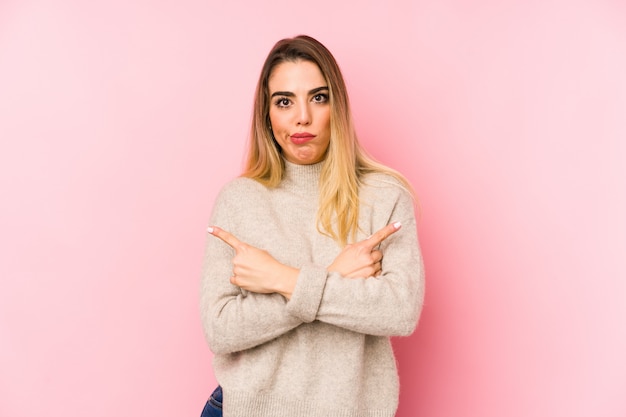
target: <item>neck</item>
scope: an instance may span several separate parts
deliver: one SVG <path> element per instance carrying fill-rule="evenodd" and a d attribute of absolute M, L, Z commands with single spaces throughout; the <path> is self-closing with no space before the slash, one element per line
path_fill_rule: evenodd
<path fill-rule="evenodd" d="M 284 159 L 285 170 L 283 180 L 283 185 L 287 187 L 292 187 L 307 193 L 317 193 L 319 186 L 319 180 L 323 163 L 323 161 L 318 163 L 307 165 L 300 165 L 292 163 Z"/>

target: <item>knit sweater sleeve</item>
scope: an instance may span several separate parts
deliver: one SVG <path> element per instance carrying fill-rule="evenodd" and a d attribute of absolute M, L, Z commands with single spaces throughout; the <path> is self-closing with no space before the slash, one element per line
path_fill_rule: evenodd
<path fill-rule="evenodd" d="M 424 273 L 423 262 L 419 246 L 412 197 L 405 191 L 390 193 L 386 189 L 379 197 L 371 219 L 367 219 L 373 232 L 387 224 L 398 221 L 402 222 L 402 228 L 383 242 L 380 248 L 383 253 L 382 274 L 377 277 L 372 277 L 355 279 L 343 277 L 337 273 L 328 273 L 323 265 L 307 265 L 302 268 L 293 294 L 287 308 L 290 313 L 306 322 L 317 320 L 338 326 L 356 332 L 378 336 L 398 336 L 411 334 L 415 329 L 422 307 L 424 296 Z"/>
<path fill-rule="evenodd" d="M 286 300 L 278 294 L 258 294 L 245 291 L 231 284 L 229 280 L 232 275 L 232 259 L 235 254 L 232 248 L 214 236 L 208 234 L 202 274 L 200 307 L 204 333 L 210 348 L 216 354 L 231 353 L 249 349 L 271 340 L 291 330 L 301 324 L 301 320 L 286 312 Z M 211 217 L 211 224 L 217 225 L 236 234 L 237 229 L 229 217 L 230 203 L 239 196 L 222 190 L 216 201 Z"/>

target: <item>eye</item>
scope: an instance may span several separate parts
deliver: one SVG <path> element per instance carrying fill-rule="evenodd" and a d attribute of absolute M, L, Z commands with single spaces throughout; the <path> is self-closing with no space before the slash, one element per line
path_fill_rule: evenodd
<path fill-rule="evenodd" d="M 326 94 L 320 93 L 313 96 L 313 102 L 318 103 L 324 103 L 328 101 L 328 95 Z"/>
<path fill-rule="evenodd" d="M 288 107 L 291 103 L 291 100 L 285 97 L 281 97 L 276 100 L 275 101 L 275 105 L 280 108 L 284 108 Z"/>

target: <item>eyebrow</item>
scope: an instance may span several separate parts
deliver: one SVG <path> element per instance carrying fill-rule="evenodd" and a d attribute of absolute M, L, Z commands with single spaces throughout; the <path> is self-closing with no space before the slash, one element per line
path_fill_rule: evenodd
<path fill-rule="evenodd" d="M 292 97 L 296 95 L 292 92 L 286 91 L 277 91 L 273 93 L 272 93 L 271 97 L 280 96 Z M 309 95 L 312 95 L 324 90 L 328 91 L 329 90 L 327 86 L 321 86 L 323 87 L 318 87 L 313 89 L 308 92 Z"/>

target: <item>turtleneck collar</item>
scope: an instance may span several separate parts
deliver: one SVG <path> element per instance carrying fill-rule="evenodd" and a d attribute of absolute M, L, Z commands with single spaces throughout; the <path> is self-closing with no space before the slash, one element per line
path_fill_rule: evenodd
<path fill-rule="evenodd" d="M 285 169 L 284 176 L 282 184 L 284 187 L 297 189 L 303 191 L 317 193 L 319 186 L 319 181 L 323 163 L 323 161 L 318 163 L 307 165 L 301 165 L 290 162 L 283 158 Z"/>

